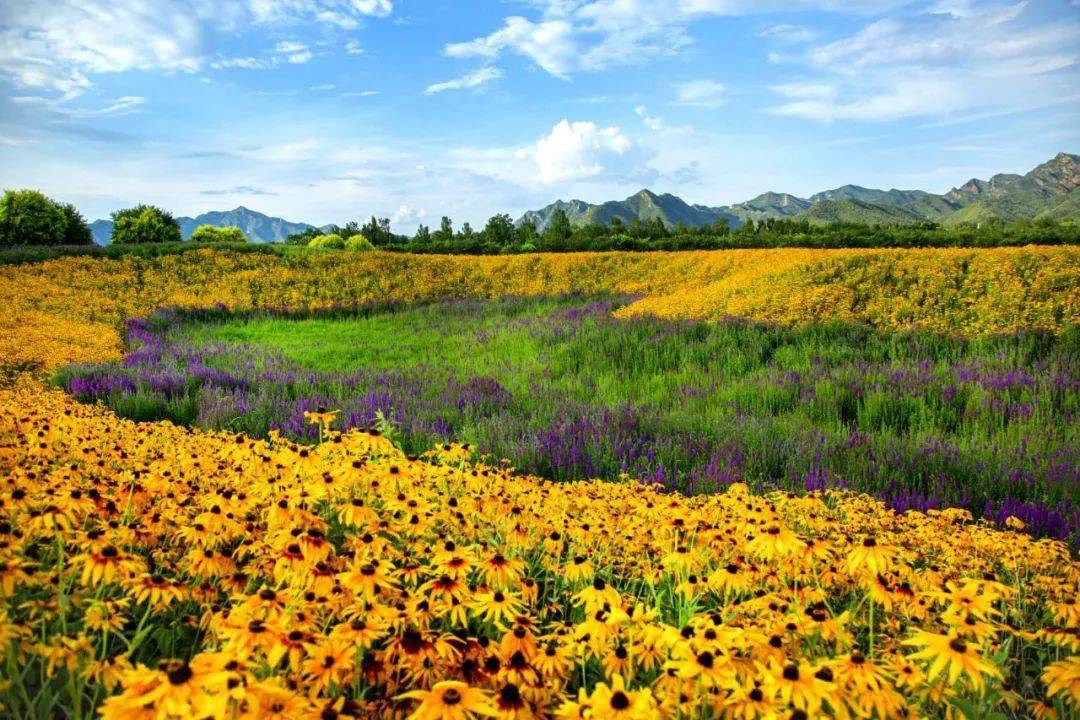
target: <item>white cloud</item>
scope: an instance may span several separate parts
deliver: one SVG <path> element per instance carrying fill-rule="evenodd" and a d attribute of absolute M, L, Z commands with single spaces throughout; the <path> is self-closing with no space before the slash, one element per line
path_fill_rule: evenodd
<path fill-rule="evenodd" d="M 253 57 L 214 59 L 207 55 L 211 34 L 234 30 L 248 23 L 289 23 L 311 20 L 348 28 L 356 27 L 358 17 L 383 17 L 393 12 L 392 0 L 171 0 L 165 3 L 148 0 L 5 0 L 0 21 L 0 73 L 18 87 L 51 90 L 71 99 L 91 87 L 93 75 L 131 71 L 197 72 L 205 67 L 257 69 L 268 64 Z M 286 62 L 299 63 L 312 59 L 311 51 L 303 47 L 283 56 Z"/>
<path fill-rule="evenodd" d="M 540 182 L 548 183 L 594 177 L 604 171 L 606 162 L 611 158 L 624 155 L 631 147 L 631 141 L 615 126 L 600 129 L 592 122 L 570 122 L 564 118 L 552 128 L 551 132 L 538 140 L 533 154 L 539 173 Z"/>
<path fill-rule="evenodd" d="M 429 95 L 449 90 L 475 88 L 500 77 L 502 73 L 499 69 L 492 66 L 486 66 L 470 72 L 458 78 L 452 80 L 436 83 L 428 86 L 425 92 Z"/>
<path fill-rule="evenodd" d="M 506 19 L 504 27 L 488 35 L 469 42 L 449 44 L 443 49 L 446 55 L 456 58 L 480 57 L 490 59 L 496 58 L 506 49 L 528 57 L 538 66 L 555 76 L 563 76 L 569 73 L 576 62 L 577 48 L 573 39 L 573 27 L 569 22 L 558 20 L 535 23 L 524 18 L 515 16 Z"/>
<path fill-rule="evenodd" d="M 275 47 L 275 53 L 284 58 L 285 61 L 291 64 L 302 64 L 307 62 L 313 58 L 313 54 L 305 43 L 294 41 L 280 41 Z"/>
<path fill-rule="evenodd" d="M 123 114 L 130 113 L 140 106 L 146 103 L 146 98 L 138 96 L 125 96 L 116 99 L 113 103 L 105 107 L 94 110 L 86 111 L 68 111 L 72 114 L 77 115 L 95 116 Z"/>
<path fill-rule="evenodd" d="M 346 43 L 345 49 L 347 54 L 354 55 L 360 55 L 364 53 L 364 49 L 358 41 L 354 40 L 351 40 Z"/>
<path fill-rule="evenodd" d="M 817 33 L 810 29 L 800 26 L 789 24 L 778 24 L 767 28 L 758 33 L 758 37 L 773 40 L 777 42 L 788 44 L 800 44 L 809 42 L 817 38 Z"/>
<path fill-rule="evenodd" d="M 709 80 L 699 80 L 680 84 L 677 88 L 677 104 L 687 106 L 712 108 L 724 104 L 726 86 L 721 83 Z"/>
<path fill-rule="evenodd" d="M 874 21 L 848 37 L 811 46 L 798 61 L 819 74 L 814 80 L 773 88 L 789 101 L 771 108 L 772 113 L 827 122 L 838 120 L 886 121 L 909 117 L 940 117 L 971 110 L 1034 108 L 1075 92 L 1080 26 L 1075 19 L 1043 23 L 1025 16 L 1026 4 L 947 0 L 918 15 Z M 810 92 L 815 86 L 829 91 Z M 802 86 L 801 96 L 792 91 Z"/>
<path fill-rule="evenodd" d="M 375 90 L 367 90 L 365 91 L 356 91 L 344 92 L 339 95 L 342 97 L 371 97 L 380 95 L 382 92 Z"/>
<path fill-rule="evenodd" d="M 229 68 L 250 69 L 264 69 L 268 67 L 266 62 L 258 58 L 250 56 L 241 57 L 225 58 L 213 61 L 209 65 L 214 69 L 225 69 Z"/>
<path fill-rule="evenodd" d="M 565 78 L 580 70 L 592 71 L 614 66 L 642 63 L 656 56 L 673 53 L 693 43 L 687 32 L 689 23 L 711 16 L 735 16 L 791 10 L 823 9 L 844 12 L 877 12 L 909 0 L 533 0 L 527 3 L 540 10 L 540 17 L 536 19 L 519 16 L 506 17 L 502 27 L 470 41 L 447 44 L 443 50 L 449 57 L 481 57 L 492 60 L 507 52 L 524 56 L 549 74 Z M 786 37 L 803 41 L 810 39 L 809 31 L 788 25 Z M 784 33 L 778 30 L 777 39 L 783 39 Z"/>
<path fill-rule="evenodd" d="M 401 204 L 395 212 L 390 217 L 391 224 L 407 224 L 421 221 L 425 218 L 427 214 L 426 210 L 422 208 L 415 211 L 407 204 Z"/>
<path fill-rule="evenodd" d="M 330 83 L 325 84 L 311 85 L 308 90 L 319 92 L 317 91 L 326 91 L 334 89 L 337 85 Z"/>
<path fill-rule="evenodd" d="M 658 117 L 652 117 L 648 115 L 647 110 L 645 106 L 639 105 L 635 107 L 635 114 L 642 118 L 644 124 L 652 130 L 657 131 L 663 128 L 663 124 L 662 119 Z"/>

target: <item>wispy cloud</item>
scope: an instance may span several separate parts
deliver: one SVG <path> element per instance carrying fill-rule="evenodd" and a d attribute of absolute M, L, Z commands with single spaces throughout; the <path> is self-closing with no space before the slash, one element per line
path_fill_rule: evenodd
<path fill-rule="evenodd" d="M 846 37 L 810 46 L 801 57 L 784 59 L 801 65 L 815 77 L 799 84 L 776 86 L 775 90 L 790 101 L 771 107 L 771 113 L 828 122 L 842 120 L 887 121 L 911 117 L 948 117 L 961 113 L 1035 107 L 1065 95 L 1075 95 L 1080 24 L 1075 18 L 1044 22 L 1036 15 L 1027 16 L 1025 3 L 1005 5 L 994 2 L 941 3 L 920 14 L 877 20 Z M 792 94 L 799 86 L 829 88 L 828 93 Z"/>
<path fill-rule="evenodd" d="M 475 88 L 492 81 L 502 76 L 502 71 L 492 66 L 485 66 L 470 72 L 456 79 L 435 83 L 428 86 L 425 91 L 428 95 L 450 90 Z"/>
<path fill-rule="evenodd" d="M 684 106 L 710 108 L 718 107 L 726 102 L 725 92 L 726 88 L 725 84 L 710 80 L 699 80 L 681 83 L 677 88 L 677 96 L 676 103 Z"/>
<path fill-rule="evenodd" d="M 238 185 L 231 188 L 219 189 L 207 189 L 199 191 L 201 195 L 210 196 L 252 195 L 266 196 L 275 195 L 278 193 L 255 187 L 246 185 Z"/>

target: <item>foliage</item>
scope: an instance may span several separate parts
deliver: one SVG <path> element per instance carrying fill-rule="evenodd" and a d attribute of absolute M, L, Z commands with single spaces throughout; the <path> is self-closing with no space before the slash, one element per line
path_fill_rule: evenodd
<path fill-rule="evenodd" d="M 375 249 L 374 245 L 361 234 L 357 233 L 345 239 L 344 246 L 345 249 L 351 251 L 371 251 Z"/>
<path fill-rule="evenodd" d="M 65 226 L 63 240 L 63 246 L 90 246 L 94 244 L 92 232 L 85 219 L 75 206 L 69 203 L 59 204 L 59 206 L 65 217 Z"/>
<path fill-rule="evenodd" d="M 70 206 L 62 206 L 36 190 L 6 190 L 0 201 L 0 246 L 40 246 L 74 244 L 82 244 L 89 230 L 79 214 Z"/>
<path fill-rule="evenodd" d="M 190 240 L 194 242 L 229 243 L 234 243 L 239 244 L 248 242 L 242 230 L 237 227 L 220 227 L 209 225 L 201 225 L 193 231 Z"/>
<path fill-rule="evenodd" d="M 181 242 L 182 238 L 179 224 L 171 213 L 154 206 L 146 205 L 140 205 L 112 213 L 113 227 L 111 244 L 139 244 Z"/>
<path fill-rule="evenodd" d="M 312 248 L 341 249 L 345 249 L 345 241 L 341 236 L 335 233 L 321 235 L 316 237 L 309 242 L 308 247 Z"/>

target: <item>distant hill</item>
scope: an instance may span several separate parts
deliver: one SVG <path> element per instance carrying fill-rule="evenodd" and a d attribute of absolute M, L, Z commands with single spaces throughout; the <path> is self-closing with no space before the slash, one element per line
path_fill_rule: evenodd
<path fill-rule="evenodd" d="M 930 194 L 919 190 L 903 190 L 891 189 L 887 191 L 862 187 L 854 185 L 845 185 L 831 190 L 820 192 L 810 196 L 809 201 L 813 203 L 825 200 L 841 200 L 848 199 L 887 205 L 903 205 Z"/>
<path fill-rule="evenodd" d="M 610 224 L 615 217 L 629 225 L 635 218 L 642 221 L 658 218 L 671 227 L 679 223 L 688 226 L 698 226 L 709 225 L 724 217 L 733 225 L 740 224 L 737 216 L 723 208 L 714 208 L 698 205 L 692 205 L 671 194 L 658 195 L 648 190 L 644 189 L 621 201 L 610 201 L 595 206 L 580 200 L 558 201 L 536 211 L 528 211 L 517 221 L 518 225 L 531 220 L 540 232 L 547 228 L 555 212 L 561 208 L 572 224 Z"/>
<path fill-rule="evenodd" d="M 756 221 L 768 217 L 792 217 L 809 208 L 812 202 L 786 193 L 766 192 L 750 200 L 732 205 L 731 210 L 742 222 L 749 218 Z"/>
<path fill-rule="evenodd" d="M 643 190 L 623 200 L 592 204 L 579 200 L 557 201 L 539 210 L 526 212 L 517 223 L 530 220 L 541 230 L 546 229 L 556 209 L 562 209 L 573 224 L 608 223 L 616 216 L 628 225 L 633 219 L 661 218 L 669 227 L 679 223 L 689 226 L 704 226 L 724 217 L 733 228 L 749 219 L 760 221 L 767 218 L 792 218 L 817 224 L 854 223 L 877 225 L 906 224 L 933 221 L 949 226 L 1025 219 L 1037 217 L 1080 220 L 1080 201 L 1074 192 L 1080 184 L 1080 156 L 1061 152 L 1024 175 L 1005 173 L 983 180 L 974 178 L 942 195 L 938 195 L 919 190 L 881 190 L 849 184 L 802 198 L 787 193 L 767 192 L 749 200 L 728 206 L 713 207 L 689 204 L 676 196 Z"/>
<path fill-rule="evenodd" d="M 290 235 L 314 227 L 305 223 L 290 222 L 278 217 L 273 217 L 241 206 L 229 211 L 212 211 L 193 217 L 177 217 L 183 239 L 188 240 L 196 228 L 203 224 L 218 227 L 239 227 L 250 241 L 259 243 L 278 242 Z M 111 220 L 95 220 L 90 226 L 95 242 L 100 245 L 108 244 L 111 236 L 113 224 Z"/>
<path fill-rule="evenodd" d="M 823 200 L 816 202 L 809 208 L 795 217 L 795 219 L 808 221 L 812 224 L 819 225 L 846 223 L 869 225 L 908 225 L 923 221 L 925 218 L 902 207 L 890 204 L 884 204 L 848 198 L 832 200 Z"/>

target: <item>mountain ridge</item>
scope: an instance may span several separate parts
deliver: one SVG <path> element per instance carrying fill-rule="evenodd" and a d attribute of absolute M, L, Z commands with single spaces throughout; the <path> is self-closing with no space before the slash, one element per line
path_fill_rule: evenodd
<path fill-rule="evenodd" d="M 850 222 L 869 224 L 912 224 L 920 222 L 938 222 L 950 226 L 996 221 L 1010 221 L 1040 217 L 1056 219 L 1080 219 L 1080 201 L 1070 195 L 1080 184 L 1080 156 L 1062 152 L 1025 174 L 999 173 L 985 180 L 972 178 L 940 195 L 921 190 L 877 189 L 848 184 L 803 198 L 787 193 L 769 191 L 749 200 L 727 206 L 692 205 L 670 193 L 658 194 L 645 188 L 623 200 L 592 204 L 581 200 L 557 201 L 538 210 L 526 211 L 516 223 L 532 221 L 541 232 L 549 225 L 556 210 L 563 209 L 572 224 L 609 223 L 616 216 L 627 225 L 636 218 L 641 221 L 659 218 L 670 227 L 680 223 L 689 226 L 711 225 L 722 217 L 734 228 L 750 220 L 757 222 L 770 218 L 804 220 L 811 223 Z"/>

